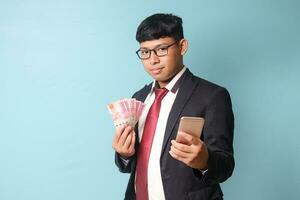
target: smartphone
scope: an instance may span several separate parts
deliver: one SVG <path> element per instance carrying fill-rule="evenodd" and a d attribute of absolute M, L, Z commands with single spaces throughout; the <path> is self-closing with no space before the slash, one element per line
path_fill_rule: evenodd
<path fill-rule="evenodd" d="M 178 131 L 182 131 L 194 136 L 200 138 L 202 131 L 204 125 L 205 119 L 201 117 L 187 117 L 183 116 L 185 117 L 181 117 L 179 125 Z M 187 143 L 184 139 L 177 134 L 176 139 L 176 141 L 183 143 Z"/>

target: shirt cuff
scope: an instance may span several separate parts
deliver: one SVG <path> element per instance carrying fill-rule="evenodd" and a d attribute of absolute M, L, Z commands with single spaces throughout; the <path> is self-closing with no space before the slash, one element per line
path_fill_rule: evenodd
<path fill-rule="evenodd" d="M 208 169 L 204 170 L 197 169 L 201 172 L 201 173 L 203 176 L 207 173 Z"/>
<path fill-rule="evenodd" d="M 129 162 L 129 159 L 124 158 L 120 156 L 119 156 L 125 166 L 127 166 Z"/>

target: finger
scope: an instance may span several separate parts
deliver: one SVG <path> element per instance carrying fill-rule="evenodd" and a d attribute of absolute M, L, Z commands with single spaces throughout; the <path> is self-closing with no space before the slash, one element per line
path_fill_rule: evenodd
<path fill-rule="evenodd" d="M 127 149 L 130 147 L 132 139 L 132 132 L 130 132 L 130 133 L 126 139 L 123 147 Z"/>
<path fill-rule="evenodd" d="M 178 133 L 182 139 L 183 137 L 185 141 L 189 144 L 193 144 L 196 137 L 193 136 L 185 132 L 181 131 L 178 132 Z"/>
<path fill-rule="evenodd" d="M 131 131 L 132 127 L 131 126 L 127 126 L 121 134 L 120 138 L 118 142 L 118 144 L 123 146 L 124 145 L 127 138 Z"/>
<path fill-rule="evenodd" d="M 128 149 L 130 153 L 131 152 L 134 152 L 135 150 L 135 139 L 136 135 L 135 137 L 135 132 L 132 132 L 131 143 Z"/>
<path fill-rule="evenodd" d="M 127 126 L 122 125 L 124 126 L 119 126 L 116 128 L 116 132 L 114 136 L 114 140 L 113 138 L 114 143 L 118 143 L 119 140 L 122 133 L 126 127 Z"/>
<path fill-rule="evenodd" d="M 169 153 L 173 158 L 180 161 L 184 163 L 186 163 L 185 159 L 184 159 L 180 157 L 170 150 Z"/>
<path fill-rule="evenodd" d="M 120 138 L 121 134 L 125 128 L 124 126 L 118 126 L 120 127 L 116 127 L 116 129 L 113 139 L 112 145 L 113 149 L 116 149 L 116 147 Z"/>
<path fill-rule="evenodd" d="M 185 159 L 190 157 L 189 153 L 186 153 L 181 151 L 177 149 L 172 145 L 171 147 L 171 151 L 177 156 L 181 158 Z"/>
<path fill-rule="evenodd" d="M 200 153 L 201 151 L 205 151 L 206 147 L 205 143 L 203 142 L 199 139 L 199 142 L 196 144 L 191 145 L 191 148 L 194 149 L 195 152 Z"/>
<path fill-rule="evenodd" d="M 179 142 L 177 142 L 174 140 L 171 141 L 172 145 L 173 146 L 177 149 L 183 152 L 188 153 L 192 153 L 193 151 L 193 150 L 190 145 L 183 144 Z"/>

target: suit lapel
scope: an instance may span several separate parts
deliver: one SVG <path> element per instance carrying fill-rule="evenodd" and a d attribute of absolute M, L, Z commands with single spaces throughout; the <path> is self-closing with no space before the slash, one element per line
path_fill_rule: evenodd
<path fill-rule="evenodd" d="M 187 70 L 184 75 L 182 82 L 181 82 L 177 96 L 174 102 L 170 113 L 168 118 L 164 137 L 161 154 L 161 156 L 164 152 L 170 137 L 172 133 L 177 121 L 180 116 L 181 113 L 192 94 L 194 90 L 198 83 L 198 82 L 195 81 L 194 76 L 188 69 Z"/>
<path fill-rule="evenodd" d="M 150 84 L 144 86 L 144 88 L 139 91 L 141 92 L 135 93 L 137 94 L 132 97 L 135 98 L 140 101 L 143 102 L 144 102 L 151 89 L 152 85 L 151 82 Z"/>

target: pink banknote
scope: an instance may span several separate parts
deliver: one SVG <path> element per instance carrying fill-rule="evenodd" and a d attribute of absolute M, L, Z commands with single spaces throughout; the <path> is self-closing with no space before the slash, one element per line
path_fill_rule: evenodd
<path fill-rule="evenodd" d="M 135 99 L 122 99 L 115 102 L 108 104 L 107 107 L 111 115 L 115 126 L 128 125 L 134 127 L 140 117 L 145 105 L 144 103 Z"/>

